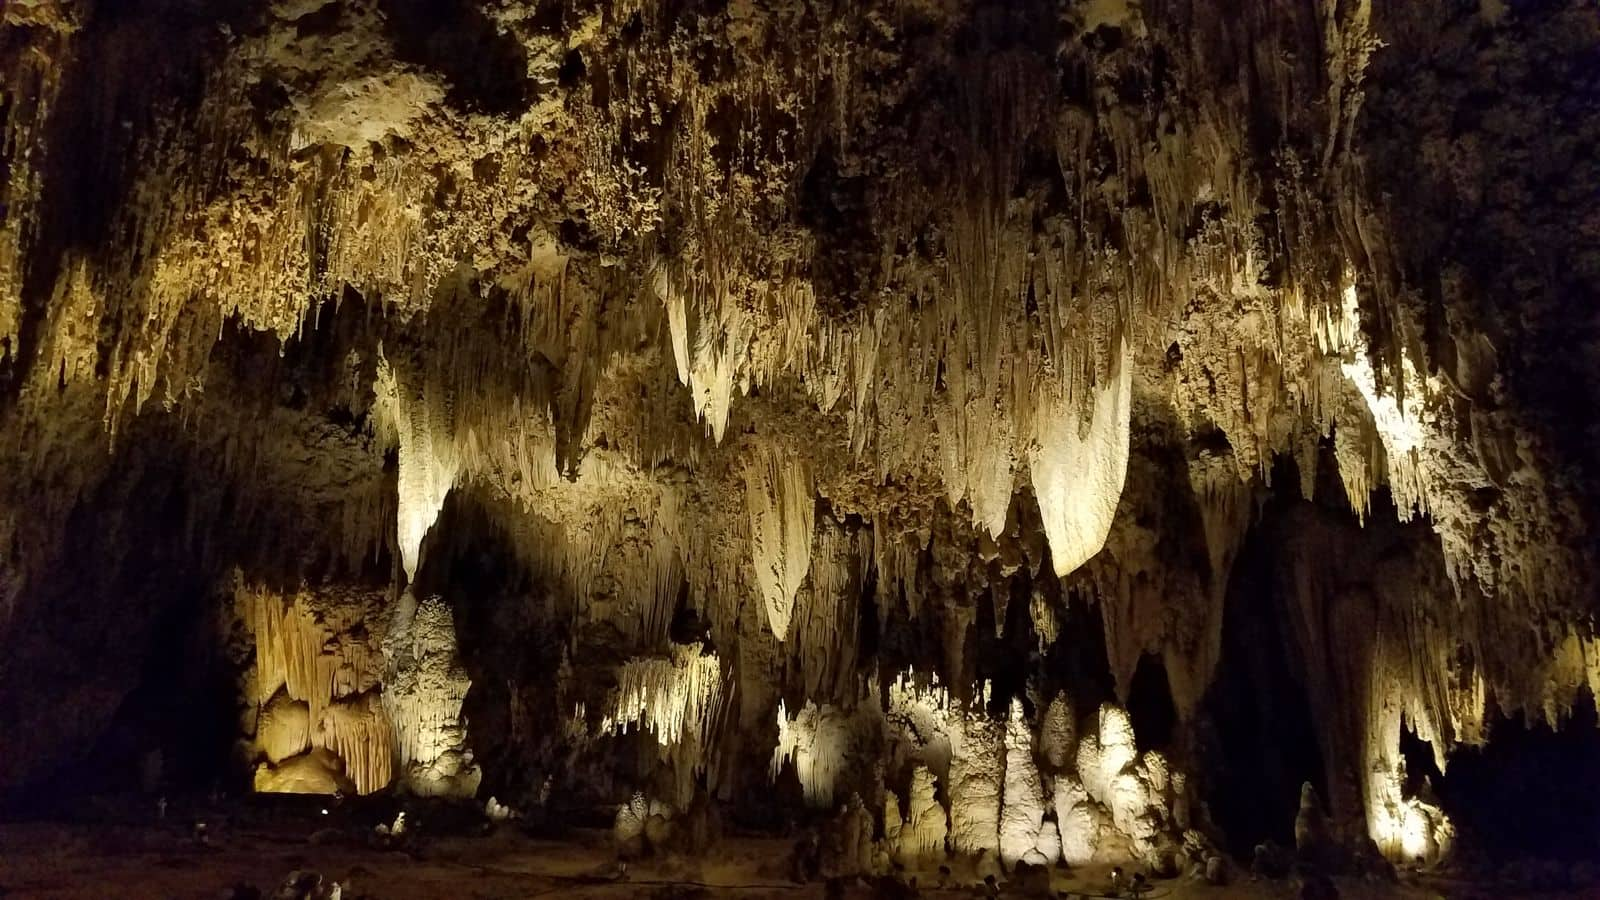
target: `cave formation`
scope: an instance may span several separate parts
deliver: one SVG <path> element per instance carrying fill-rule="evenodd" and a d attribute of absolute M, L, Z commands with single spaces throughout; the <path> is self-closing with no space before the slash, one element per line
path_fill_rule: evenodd
<path fill-rule="evenodd" d="M 871 0 L 8 0 L 0 13 L 0 800 L 6 820 L 110 827 L 98 808 L 216 810 L 308 795 L 444 821 L 450 808 L 543 834 L 598 827 L 639 866 L 744 840 L 782 840 L 815 879 L 929 873 L 1148 872 L 1200 885 L 1222 864 L 1246 870 L 1280 844 L 1298 874 L 1495 877 L 1600 857 L 1600 818 L 1569 799 L 1600 786 L 1595 528 L 1600 528 L 1600 9 L 1587 0 Z"/>

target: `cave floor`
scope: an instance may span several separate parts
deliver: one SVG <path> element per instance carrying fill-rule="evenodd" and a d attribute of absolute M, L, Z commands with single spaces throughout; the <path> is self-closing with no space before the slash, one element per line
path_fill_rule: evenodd
<path fill-rule="evenodd" d="M 601 881 L 613 857 L 605 832 L 578 831 L 562 841 L 539 840 L 504 827 L 488 836 L 430 838 L 404 851 L 367 846 L 344 833 L 316 832 L 314 820 L 215 830 L 208 846 L 197 845 L 185 828 L 170 824 L 0 823 L 0 898 L 7 900 L 166 900 L 170 898 L 228 898 L 236 884 L 255 886 L 268 899 L 293 870 L 310 870 L 345 884 L 344 900 L 509 900 L 538 897 L 589 898 L 800 898 L 825 896 L 824 884 L 793 884 L 785 875 L 791 843 L 773 838 L 728 838 L 705 860 L 646 860 L 631 864 L 625 880 Z M 1241 879 L 1223 888 L 1183 879 L 1156 882 L 1149 900 L 1191 898 L 1275 898 L 1296 896 L 1292 883 Z M 1450 896 L 1481 897 L 1510 895 L 1496 892 L 1441 890 L 1416 886 L 1340 882 L 1340 897 L 1404 900 Z M 1107 887 L 1105 871 L 1055 872 L 1055 890 L 1096 895 Z M 969 897 L 982 895 L 972 888 L 922 888 L 921 897 Z M 848 897 L 880 897 L 874 888 L 863 883 L 847 890 Z M 939 877 L 931 872 L 921 882 L 928 886 Z"/>

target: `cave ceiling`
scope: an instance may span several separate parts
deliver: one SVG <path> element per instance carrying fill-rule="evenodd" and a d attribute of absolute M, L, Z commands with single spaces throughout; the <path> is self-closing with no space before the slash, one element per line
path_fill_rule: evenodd
<path fill-rule="evenodd" d="M 448 496 L 468 497 L 577 620 L 615 628 L 619 646 L 653 646 L 685 593 L 725 655 L 750 672 L 788 665 L 823 695 L 851 626 L 836 597 L 869 578 L 906 610 L 1006 608 L 1005 578 L 1020 570 L 1057 583 L 1032 615 L 1042 633 L 1060 596 L 1100 603 L 1112 672 L 1124 692 L 1143 653 L 1162 655 L 1180 714 L 1193 710 L 1216 666 L 1227 572 L 1265 497 L 1284 492 L 1427 535 L 1432 561 L 1393 560 L 1304 529 L 1301 602 L 1357 644 L 1375 672 L 1383 730 L 1405 715 L 1443 743 L 1479 739 L 1486 700 L 1558 716 L 1580 684 L 1600 685 L 1594 622 L 1597 334 L 1600 18 L 1587 4 L 1353 0 L 1093 0 L 1089 2 L 414 0 L 11 0 L 0 14 L 0 646 L 26 643 L 94 517 L 99 551 L 132 568 L 155 552 L 119 513 L 139 484 L 183 480 L 183 545 L 206 565 L 277 586 L 358 575 L 379 559 L 399 587 L 426 571 Z M 1373 621 L 1339 610 L 1349 565 L 1390 574 Z"/>

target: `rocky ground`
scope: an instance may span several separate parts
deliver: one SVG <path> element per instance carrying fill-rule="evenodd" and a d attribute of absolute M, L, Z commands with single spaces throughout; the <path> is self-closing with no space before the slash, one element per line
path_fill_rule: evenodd
<path fill-rule="evenodd" d="M 309 800 L 274 807 L 169 809 L 164 818 L 107 812 L 104 822 L 14 822 L 0 825 L 0 898 L 50 900 L 286 897 L 329 898 L 331 892 L 280 892 L 296 873 L 313 874 L 340 886 L 340 897 L 379 900 L 492 900 L 540 897 L 608 898 L 775 897 L 894 897 L 1047 896 L 1039 886 L 998 878 L 992 894 L 972 866 L 904 873 L 879 881 L 854 880 L 844 885 L 796 882 L 789 872 L 793 841 L 776 837 L 734 836 L 701 860 L 678 857 L 635 861 L 620 874 L 607 832 L 575 829 L 556 839 L 535 836 L 515 822 L 474 834 L 430 835 L 428 823 L 390 847 L 348 811 Z M 1379 900 L 1442 897 L 1589 896 L 1579 891 L 1537 893 L 1500 886 L 1403 875 L 1398 883 L 1336 879 L 1337 897 Z M 1187 878 L 1152 881 L 1147 899 L 1311 897 L 1297 879 L 1262 879 L 1240 871 L 1222 887 Z M 1051 891 L 1058 897 L 1113 897 L 1112 872 L 1102 867 L 1051 871 Z M 195 822 L 206 822 L 205 842 L 195 839 Z M 904 886 L 915 877 L 918 889 Z"/>

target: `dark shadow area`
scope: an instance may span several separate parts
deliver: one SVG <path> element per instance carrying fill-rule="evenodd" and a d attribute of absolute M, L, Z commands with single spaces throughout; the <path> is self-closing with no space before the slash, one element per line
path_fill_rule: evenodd
<path fill-rule="evenodd" d="M 1104 626 L 1100 606 L 1083 598 L 1068 595 L 1056 609 L 1058 636 L 1047 648 L 1039 668 L 1041 683 L 1047 686 L 1053 698 L 1055 690 L 1066 690 L 1078 720 L 1092 719 L 1101 705 L 1116 700 L 1116 692 L 1105 641 Z"/>
<path fill-rule="evenodd" d="M 1302 784 L 1309 781 L 1326 798 L 1325 771 L 1304 687 L 1295 676 L 1287 654 L 1272 586 L 1275 557 L 1274 529 L 1280 526 L 1283 502 L 1271 502 L 1247 537 L 1233 570 L 1226 595 L 1221 656 L 1216 676 L 1201 703 L 1196 742 L 1202 770 L 1201 793 L 1214 822 L 1226 836 L 1230 853 L 1247 859 L 1256 844 L 1269 839 L 1285 846 L 1294 846 L 1294 825 Z M 1297 484 L 1292 477 L 1281 483 Z"/>
<path fill-rule="evenodd" d="M 465 111 L 499 115 L 515 114 L 526 107 L 532 89 L 527 77 L 527 51 L 515 37 L 503 33 L 484 13 L 480 4 L 469 0 L 384 0 L 380 3 L 399 57 L 441 73 L 449 82 L 448 101 Z"/>
<path fill-rule="evenodd" d="M 1570 718 L 1557 730 L 1543 723 L 1529 725 L 1523 713 L 1493 718 L 1485 746 L 1460 748 L 1449 756 L 1447 770 L 1433 779 L 1441 804 L 1458 828 L 1458 849 L 1467 856 L 1503 862 L 1521 857 L 1534 857 L 1574 863 L 1600 861 L 1600 735 L 1594 696 L 1585 688 L 1581 690 Z"/>
<path fill-rule="evenodd" d="M 220 649 L 214 639 L 206 649 L 203 631 L 210 588 L 221 573 L 188 537 L 189 499 L 180 458 L 163 468 L 147 467 L 132 486 L 105 485 L 94 502 L 80 506 L 66 533 L 72 573 L 33 606 L 26 639 L 8 645 L 8 665 L 0 666 L 0 719 L 20 727 L 8 745 L 34 749 L 35 758 L 17 761 L 14 772 L 26 786 L 5 801 L 8 813 L 51 816 L 84 797 L 105 792 L 191 790 L 208 787 L 224 772 L 233 725 L 232 679 L 219 669 Z M 99 509 L 115 503 L 128 529 L 141 535 L 139 553 L 129 553 L 115 534 L 104 528 Z"/>
<path fill-rule="evenodd" d="M 1033 700 L 1028 695 L 1029 681 L 1040 668 L 1043 656 L 1029 609 L 1029 599 L 1033 590 L 1032 581 L 1025 569 L 1008 578 L 1000 581 L 989 595 L 980 598 L 977 609 L 975 666 L 978 684 L 988 683 L 990 691 L 988 709 L 990 715 L 1002 721 L 1009 716 L 1012 700 L 1022 700 L 1024 716 L 1035 716 Z M 1005 607 L 996 610 L 997 593 L 1005 591 Z"/>
<path fill-rule="evenodd" d="M 1178 725 L 1177 712 L 1171 695 L 1167 672 L 1160 656 L 1148 653 L 1141 656 L 1129 689 L 1127 708 L 1134 730 L 1138 748 L 1142 751 L 1151 750 L 1167 751 L 1172 748 Z"/>
<path fill-rule="evenodd" d="M 458 653 L 473 682 L 461 706 L 474 756 L 484 772 L 480 793 L 527 809 L 559 762 L 562 712 L 555 703 L 555 689 L 569 631 L 566 619 L 546 602 L 548 593 L 520 562 L 512 539 L 477 501 L 470 490 L 451 492 L 430 535 L 414 588 L 419 597 L 438 593 L 449 602 L 454 615 Z"/>

